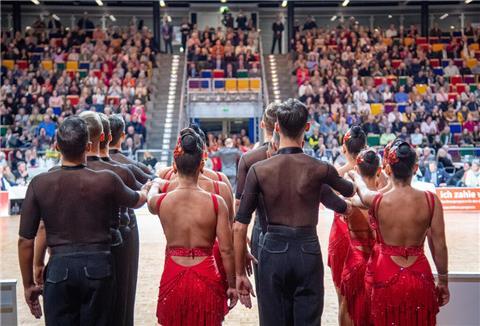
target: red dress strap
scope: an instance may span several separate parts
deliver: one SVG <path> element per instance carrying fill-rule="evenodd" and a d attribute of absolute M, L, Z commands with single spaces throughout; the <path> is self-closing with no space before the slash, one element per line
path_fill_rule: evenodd
<path fill-rule="evenodd" d="M 218 178 L 218 181 L 223 181 L 222 176 L 218 171 L 215 171 L 216 174 Z"/>
<path fill-rule="evenodd" d="M 433 218 L 435 205 L 435 196 L 429 191 L 425 191 L 425 194 L 426 196 L 429 209 L 430 219 L 430 225 Z"/>
<path fill-rule="evenodd" d="M 170 182 L 167 181 L 164 185 L 161 190 L 162 193 L 167 193 Z"/>
<path fill-rule="evenodd" d="M 215 215 L 219 215 L 218 214 L 219 209 L 218 200 L 215 194 L 211 194 L 212 200 L 213 202 Z"/>
<path fill-rule="evenodd" d="M 383 194 L 379 192 L 374 198 L 372 202 L 372 205 L 370 209 L 370 215 L 372 219 L 371 223 L 374 230 L 376 231 L 377 239 L 380 243 L 384 243 L 383 238 L 380 231 L 379 226 L 378 218 L 377 214 L 379 205 L 382 198 L 383 198 Z"/>
<path fill-rule="evenodd" d="M 156 208 L 158 214 L 160 209 L 161 204 L 165 197 L 166 197 L 167 193 L 161 193 L 160 196 L 157 201 Z"/>
<path fill-rule="evenodd" d="M 213 181 L 214 189 L 214 191 L 216 195 L 220 195 L 220 192 L 219 185 L 218 181 Z"/>
<path fill-rule="evenodd" d="M 172 167 L 167 173 L 168 174 L 166 174 L 164 179 L 169 180 L 170 180 L 173 174 L 174 170 Z"/>

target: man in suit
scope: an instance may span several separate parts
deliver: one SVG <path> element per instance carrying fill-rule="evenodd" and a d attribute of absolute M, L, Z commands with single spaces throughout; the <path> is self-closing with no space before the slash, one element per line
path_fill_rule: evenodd
<path fill-rule="evenodd" d="M 437 187 L 442 186 L 446 186 L 447 182 L 450 177 L 450 175 L 442 168 L 439 169 L 436 161 L 430 161 L 428 165 L 428 167 L 425 171 L 424 180 L 426 182 L 432 183 Z"/>
<path fill-rule="evenodd" d="M 212 63 L 212 68 L 216 70 L 225 70 L 225 62 L 222 58 L 222 55 L 219 54 L 218 53 Z"/>

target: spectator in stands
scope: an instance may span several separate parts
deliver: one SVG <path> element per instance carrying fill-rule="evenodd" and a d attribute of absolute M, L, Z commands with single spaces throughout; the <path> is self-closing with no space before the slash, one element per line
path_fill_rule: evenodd
<path fill-rule="evenodd" d="M 145 150 L 144 155 L 143 163 L 148 166 L 154 171 L 157 168 L 155 168 L 158 162 L 158 160 L 154 157 L 152 153 L 148 151 L 146 151 Z"/>
<path fill-rule="evenodd" d="M 278 45 L 278 53 L 281 54 L 282 52 L 282 39 L 284 28 L 281 15 L 277 15 L 277 19 L 272 25 L 272 31 L 273 35 L 271 53 L 272 54 L 274 53 L 275 45 L 279 44 Z"/>
<path fill-rule="evenodd" d="M 16 184 L 24 186 L 27 185 L 27 184 L 29 180 L 29 176 L 26 163 L 22 161 L 23 162 L 19 162 L 17 166 L 17 169 L 13 172 L 16 180 Z"/>
<path fill-rule="evenodd" d="M 375 120 L 375 118 L 372 114 L 368 115 L 368 119 L 366 123 L 363 124 L 362 128 L 367 135 L 376 134 L 380 134 L 380 129 L 378 124 Z"/>
<path fill-rule="evenodd" d="M 12 179 L 7 178 L 4 172 L 7 167 L 8 166 L 0 165 L 0 191 L 7 191 L 12 187 L 16 185 L 16 183 L 11 180 Z"/>
<path fill-rule="evenodd" d="M 182 47 L 183 51 L 186 51 L 187 47 L 187 45 L 186 47 L 188 37 L 192 29 L 192 27 L 187 18 L 183 18 L 180 26 L 180 30 L 182 39 L 181 41 L 182 43 Z"/>
<path fill-rule="evenodd" d="M 427 182 L 432 183 L 437 187 L 446 186 L 447 182 L 450 178 L 450 176 L 443 168 L 439 168 L 436 161 L 430 161 L 425 171 L 424 176 L 424 181 Z"/>
<path fill-rule="evenodd" d="M 161 29 L 162 38 L 164 43 L 165 49 L 165 53 L 171 52 L 169 53 L 173 54 L 173 47 L 172 43 L 173 35 L 173 27 L 170 22 L 170 17 L 166 15 L 165 15 L 163 19 L 163 21 Z"/>
<path fill-rule="evenodd" d="M 381 134 L 380 141 L 380 145 L 383 146 L 387 145 L 387 144 L 396 139 L 397 136 L 393 133 L 391 127 L 387 127 L 385 130 L 385 132 Z"/>
<path fill-rule="evenodd" d="M 46 114 L 44 116 L 44 120 L 40 123 L 39 124 L 37 128 L 37 134 L 39 134 L 40 130 L 43 129 L 45 130 L 47 136 L 51 138 L 53 138 L 55 135 L 56 130 L 57 126 L 55 122 L 53 122 L 50 115 Z"/>
<path fill-rule="evenodd" d="M 320 140 L 321 136 L 318 128 L 314 128 L 313 130 L 313 134 L 308 138 L 308 143 L 311 149 L 315 152 L 316 152 L 319 150 Z"/>
<path fill-rule="evenodd" d="M 455 64 L 454 66 L 453 60 L 450 59 L 447 67 L 444 68 L 444 76 L 448 77 L 455 76 L 460 74 L 460 72 L 457 66 Z"/>
<path fill-rule="evenodd" d="M 234 190 L 236 186 L 236 180 L 237 164 L 242 154 L 240 150 L 234 147 L 234 141 L 230 138 L 225 139 L 225 147 L 220 148 L 217 152 L 212 152 L 208 155 L 212 158 L 218 157 L 221 161 L 222 171 L 228 178 Z"/>
<path fill-rule="evenodd" d="M 191 61 L 193 62 L 190 62 L 188 67 L 187 72 L 188 77 L 194 78 L 198 78 L 200 75 L 199 71 L 197 70 L 195 62 Z"/>
<path fill-rule="evenodd" d="M 464 173 L 463 182 L 466 187 L 480 187 L 480 160 L 476 159 L 472 161 L 471 168 L 469 169 Z"/>
<path fill-rule="evenodd" d="M 237 28 L 244 31 L 247 30 L 247 17 L 244 15 L 243 10 L 240 10 L 236 18 Z"/>

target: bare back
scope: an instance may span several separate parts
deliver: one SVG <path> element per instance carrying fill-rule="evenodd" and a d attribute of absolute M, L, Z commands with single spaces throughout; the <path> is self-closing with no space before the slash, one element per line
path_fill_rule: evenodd
<path fill-rule="evenodd" d="M 400 246 L 405 247 L 422 246 L 431 223 L 431 217 L 432 209 L 425 192 L 417 190 L 411 187 L 394 188 L 381 197 L 376 213 L 379 223 L 379 228 L 385 243 L 389 245 Z"/>

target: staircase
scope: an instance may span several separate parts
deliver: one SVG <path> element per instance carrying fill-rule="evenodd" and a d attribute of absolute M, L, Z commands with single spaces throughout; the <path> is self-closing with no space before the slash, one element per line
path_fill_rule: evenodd
<path fill-rule="evenodd" d="M 264 57 L 266 78 L 267 78 L 267 84 L 269 99 L 271 101 L 283 101 L 291 97 L 296 97 L 297 93 L 297 87 L 295 81 L 292 75 L 292 66 L 288 54 L 283 54 L 281 55 L 267 55 Z"/>
<path fill-rule="evenodd" d="M 149 106 L 147 113 L 147 136 L 146 147 L 151 150 L 161 150 L 160 154 L 153 152 L 161 164 L 166 166 L 170 162 L 178 134 L 178 127 L 179 111 L 182 82 L 182 75 L 184 63 L 184 56 L 180 55 L 158 54 L 157 61 L 158 68 L 154 69 L 153 73 Z"/>

